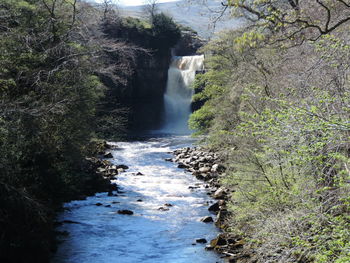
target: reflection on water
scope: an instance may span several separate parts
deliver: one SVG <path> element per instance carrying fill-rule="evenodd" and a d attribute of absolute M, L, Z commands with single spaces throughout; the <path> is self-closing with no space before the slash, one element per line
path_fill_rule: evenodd
<path fill-rule="evenodd" d="M 59 221 L 67 220 L 76 221 L 80 224 L 64 224 L 57 230 L 68 231 L 70 235 L 65 237 L 53 259 L 53 263 L 135 263 L 139 262 L 148 263 L 205 263 L 224 262 L 213 252 L 204 250 L 204 245 L 200 244 L 193 245 L 196 238 L 205 238 L 209 240 L 215 237 L 217 232 L 213 224 L 206 224 L 199 221 L 201 217 L 208 215 L 207 204 L 210 199 L 204 189 L 204 185 L 189 174 L 178 168 L 173 163 L 165 162 L 164 158 L 171 157 L 170 151 L 190 144 L 191 140 L 187 137 L 165 137 L 136 142 L 118 143 L 118 149 L 113 152 L 115 164 L 125 164 L 131 168 L 126 172 L 118 176 L 117 183 L 123 193 L 119 193 L 115 196 L 107 196 L 107 193 L 101 193 L 82 201 L 73 201 L 64 206 L 69 209 L 59 216 Z M 121 209 L 128 209 L 134 211 L 134 216 L 121 215 L 115 212 Z M 192 192 L 188 186 L 200 185 L 201 187 Z M 159 210 L 160 206 L 170 210 L 167 211 Z M 103 206 L 95 206 L 100 202 Z M 173 206 L 163 206 L 169 203 Z M 136 175 L 139 171 L 142 175 Z"/>

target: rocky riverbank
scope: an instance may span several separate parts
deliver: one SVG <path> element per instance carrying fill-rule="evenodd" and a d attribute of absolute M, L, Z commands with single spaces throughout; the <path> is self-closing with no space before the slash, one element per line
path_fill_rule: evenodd
<path fill-rule="evenodd" d="M 228 262 L 241 263 L 252 263 L 256 261 L 252 255 L 251 249 L 245 246 L 244 239 L 240 236 L 229 232 L 229 224 L 228 220 L 231 215 L 227 207 L 227 205 L 230 199 L 230 192 L 231 190 L 226 188 L 221 184 L 220 179 L 225 176 L 226 168 L 223 163 L 218 154 L 210 150 L 206 150 L 203 148 L 195 147 L 191 148 L 187 147 L 173 151 L 174 157 L 165 160 L 177 163 L 178 167 L 185 169 L 198 179 L 206 182 L 206 188 L 208 188 L 208 194 L 217 201 L 210 205 L 208 209 L 216 218 L 210 221 L 207 217 L 208 222 L 214 222 L 216 226 L 223 231 L 205 247 L 209 250 L 214 250 L 222 254 Z"/>
<path fill-rule="evenodd" d="M 96 150 L 93 157 L 86 157 L 83 170 L 90 175 L 91 179 L 88 187 L 84 193 L 78 199 L 84 199 L 88 196 L 93 195 L 98 192 L 108 192 L 109 195 L 112 195 L 112 191 L 118 190 L 116 183 L 111 183 L 111 179 L 116 179 L 117 175 L 121 173 L 126 171 L 129 167 L 123 164 L 113 164 L 107 159 L 112 159 L 114 155 L 110 152 L 118 148 L 116 144 L 105 142 L 107 141 L 99 142 L 98 146 L 94 146 Z"/>

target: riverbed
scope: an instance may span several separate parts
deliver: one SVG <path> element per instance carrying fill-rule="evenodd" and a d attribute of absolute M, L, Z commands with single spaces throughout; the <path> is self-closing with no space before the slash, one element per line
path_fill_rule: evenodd
<path fill-rule="evenodd" d="M 123 164 L 130 168 L 119 175 L 115 181 L 118 186 L 118 191 L 114 191 L 112 197 L 105 193 L 100 193 L 85 200 L 75 201 L 65 204 L 65 211 L 59 215 L 58 221 L 65 222 L 56 230 L 67 231 L 69 235 L 60 237 L 62 242 L 53 258 L 52 263 L 172 263 L 208 263 L 223 262 L 219 255 L 212 251 L 205 250 L 205 244 L 196 243 L 196 239 L 203 238 L 209 241 L 215 237 L 219 232 L 213 223 L 204 223 L 199 220 L 203 217 L 209 215 L 208 206 L 214 201 L 208 196 L 205 183 L 197 180 L 194 176 L 177 167 L 174 163 L 165 161 L 166 157 L 171 159 L 173 150 L 192 145 L 193 139 L 187 136 L 166 136 L 140 140 L 131 142 L 116 142 L 117 148 L 112 151 L 114 158 L 110 161 L 116 165 Z M 133 211 L 134 215 L 121 215 L 116 211 L 125 209 Z"/>

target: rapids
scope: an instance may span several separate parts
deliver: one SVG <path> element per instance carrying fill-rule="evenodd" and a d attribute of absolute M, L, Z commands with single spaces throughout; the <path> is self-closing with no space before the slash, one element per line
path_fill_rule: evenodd
<path fill-rule="evenodd" d="M 217 235 L 218 231 L 212 223 L 207 224 L 200 222 L 200 218 L 211 214 L 207 210 L 209 204 L 213 202 L 207 194 L 204 183 L 182 169 L 177 168 L 176 164 L 163 160 L 172 156 L 169 152 L 175 149 L 191 145 L 192 139 L 186 136 L 169 136 L 148 139 L 143 141 L 117 143 L 118 148 L 112 152 L 115 157 L 112 162 L 116 164 L 125 164 L 131 168 L 126 172 L 119 175 L 116 182 L 120 189 L 119 193 L 115 191 L 116 196 L 107 196 L 107 193 L 100 193 L 81 201 L 75 201 L 65 204 L 65 211 L 59 216 L 58 221 L 67 221 L 57 229 L 69 232 L 69 236 L 64 236 L 52 261 L 54 263 L 195 263 L 208 263 L 223 262 L 215 252 L 204 250 L 205 244 L 195 244 L 196 238 L 204 238 L 209 241 Z M 129 216 L 116 213 L 119 209 L 128 209 L 133 211 L 135 215 Z M 167 203 L 172 205 L 167 212 L 158 209 Z M 188 186 L 200 187 L 192 191 Z M 145 175 L 135 175 L 139 172 Z M 96 203 L 103 204 L 96 207 Z"/>

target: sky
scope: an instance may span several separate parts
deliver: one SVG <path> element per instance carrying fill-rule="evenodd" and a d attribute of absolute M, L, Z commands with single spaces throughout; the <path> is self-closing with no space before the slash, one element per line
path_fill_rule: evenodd
<path fill-rule="evenodd" d="M 142 5 L 146 3 L 146 0 L 113 0 L 114 3 L 127 6 L 135 6 Z M 159 3 L 172 2 L 179 1 L 177 0 L 158 0 L 157 2 Z M 103 0 L 95 0 L 95 2 L 100 3 L 98 2 L 103 2 Z"/>

